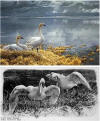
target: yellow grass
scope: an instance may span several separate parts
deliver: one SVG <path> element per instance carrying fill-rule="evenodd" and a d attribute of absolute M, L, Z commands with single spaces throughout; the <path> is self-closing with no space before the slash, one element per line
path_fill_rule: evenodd
<path fill-rule="evenodd" d="M 1 57 L 0 62 L 1 65 L 78 65 L 82 64 L 81 58 L 77 56 L 73 56 L 69 55 L 71 56 L 67 55 L 69 56 L 65 55 L 65 56 L 61 54 L 65 52 L 67 47 L 58 47 L 54 48 L 52 47 L 48 47 L 48 49 L 46 50 L 40 49 L 38 54 L 35 49 L 30 51 L 10 51 L 1 49 L 0 52 Z"/>
<path fill-rule="evenodd" d="M 39 53 L 37 53 L 36 49 L 27 51 L 26 50 L 22 51 L 16 51 L 4 50 L 2 49 L 3 45 L 1 45 L 0 48 L 1 48 L 0 51 L 1 58 L 0 59 L 0 64 L 3 65 L 83 65 L 81 64 L 87 62 L 88 59 L 91 62 L 95 60 L 90 56 L 92 56 L 96 53 L 100 52 L 100 47 L 98 46 L 97 46 L 95 51 L 90 51 L 87 56 L 78 57 L 77 55 L 69 55 L 71 54 L 62 55 L 62 54 L 67 51 L 65 50 L 68 48 L 73 48 L 73 46 L 62 46 L 54 48 L 51 46 L 49 46 L 45 51 L 42 47 L 39 49 Z"/>

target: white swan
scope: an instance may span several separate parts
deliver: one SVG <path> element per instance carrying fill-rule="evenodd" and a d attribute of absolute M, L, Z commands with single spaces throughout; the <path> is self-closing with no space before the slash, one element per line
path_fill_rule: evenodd
<path fill-rule="evenodd" d="M 26 45 L 32 48 L 37 48 L 37 53 L 38 51 L 38 47 L 43 43 L 44 39 L 44 37 L 41 31 L 41 29 L 43 26 L 47 26 L 43 23 L 40 23 L 38 27 L 39 31 L 39 37 L 31 37 L 26 43 Z"/>
<path fill-rule="evenodd" d="M 51 73 L 46 75 L 46 77 L 47 77 L 52 80 L 57 82 L 57 84 L 60 88 L 65 89 L 69 89 L 74 88 L 72 87 L 79 85 L 77 84 L 82 84 L 86 86 L 90 91 L 91 89 L 91 88 L 89 84 L 85 78 L 81 73 L 77 72 L 73 72 L 70 74 L 66 76 L 62 74 L 51 72 Z"/>
<path fill-rule="evenodd" d="M 13 114 L 16 107 L 18 103 L 19 99 L 19 97 L 18 99 L 19 95 L 23 95 L 24 94 L 28 95 L 29 99 L 32 100 L 42 100 L 46 98 L 46 97 L 50 98 L 48 100 L 50 105 L 53 104 L 55 104 L 58 99 L 60 92 L 60 88 L 54 85 L 53 85 L 46 87 L 44 86 L 45 82 L 46 81 L 42 78 L 39 83 L 39 86 L 36 87 L 32 86 L 25 87 L 24 85 L 19 85 L 14 88 L 11 93 L 9 99 L 9 111 L 12 115 Z"/>
<path fill-rule="evenodd" d="M 24 38 L 20 35 L 19 34 L 16 38 L 16 44 L 14 44 L 8 45 L 3 47 L 4 50 L 28 50 L 30 49 L 26 46 L 28 45 L 20 44 L 19 41 L 21 39 L 22 39 Z"/>
<path fill-rule="evenodd" d="M 60 88 L 59 87 L 55 85 L 51 85 L 47 87 L 43 85 L 45 85 L 45 81 L 43 78 L 41 84 L 42 84 L 41 93 L 42 96 L 45 100 L 47 97 L 48 101 L 49 106 L 50 105 L 54 105 L 57 101 L 60 94 Z"/>

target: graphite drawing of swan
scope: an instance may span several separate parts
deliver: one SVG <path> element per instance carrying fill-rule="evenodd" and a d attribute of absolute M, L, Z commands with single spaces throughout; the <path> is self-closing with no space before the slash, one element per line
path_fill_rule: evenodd
<path fill-rule="evenodd" d="M 62 74 L 51 72 L 51 73 L 46 75 L 46 77 L 47 77 L 52 80 L 57 82 L 57 84 L 60 88 L 65 89 L 69 89 L 74 88 L 72 87 L 79 85 L 77 84 L 82 84 L 86 86 L 90 91 L 91 89 L 91 88 L 89 84 L 85 78 L 81 73 L 77 72 L 73 72 L 70 74 L 66 76 Z"/>
<path fill-rule="evenodd" d="M 19 43 L 19 39 L 20 40 L 24 38 L 20 35 L 19 34 L 16 38 L 16 44 L 11 44 L 3 47 L 4 50 L 28 50 L 30 49 L 26 46 L 28 45 L 26 45 Z"/>
<path fill-rule="evenodd" d="M 31 37 L 26 43 L 26 45 L 32 48 L 37 48 L 37 53 L 38 51 L 39 46 L 41 46 L 42 42 L 43 44 L 44 38 L 44 37 L 42 33 L 41 29 L 43 26 L 47 26 L 43 23 L 40 23 L 38 27 L 39 31 L 39 37 Z"/>
<path fill-rule="evenodd" d="M 43 85 L 41 86 L 45 88 L 41 88 L 41 96 L 42 94 L 45 100 L 46 96 L 48 99 L 48 104 L 50 105 L 54 105 L 57 101 L 60 94 L 60 88 L 59 87 L 55 85 L 51 85 L 46 87 L 47 86 L 42 86 L 44 85 L 45 85 L 45 81 L 46 80 L 42 79 L 42 83 L 41 84 Z"/>
<path fill-rule="evenodd" d="M 12 115 L 13 114 L 18 103 L 19 99 L 19 97 L 18 99 L 19 95 L 24 95 L 24 94 L 28 96 L 28 97 L 31 101 L 34 100 L 40 100 L 40 101 L 46 98 L 47 96 L 48 98 L 48 104 L 51 105 L 55 104 L 57 101 L 60 94 L 60 88 L 55 85 L 53 85 L 46 87 L 45 85 L 45 81 L 42 77 L 39 83 L 39 86 L 35 87 L 33 86 L 29 86 L 27 87 L 23 85 L 19 85 L 14 88 L 11 93 L 9 99 L 9 111 Z"/>

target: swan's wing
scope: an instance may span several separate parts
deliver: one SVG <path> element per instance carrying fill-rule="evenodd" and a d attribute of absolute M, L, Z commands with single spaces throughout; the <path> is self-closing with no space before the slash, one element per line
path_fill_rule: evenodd
<path fill-rule="evenodd" d="M 58 97 L 60 93 L 60 88 L 54 85 L 49 85 L 51 86 L 46 87 L 45 92 L 46 96 L 57 96 Z"/>
<path fill-rule="evenodd" d="M 11 45 L 4 46 L 4 48 L 2 49 L 9 50 L 22 50 L 20 46 L 19 48 L 19 46 L 15 44 L 11 44 Z"/>
<path fill-rule="evenodd" d="M 28 45 L 22 44 L 20 44 L 21 48 L 20 46 L 21 50 L 28 50 L 30 49 L 26 46 Z"/>
<path fill-rule="evenodd" d="M 42 43 L 42 39 L 39 37 L 32 37 L 28 42 L 27 40 L 26 45 L 30 47 L 30 48 L 34 48 L 38 46 Z"/>
<path fill-rule="evenodd" d="M 32 37 L 25 43 L 35 43 L 33 42 L 38 41 L 42 38 L 38 37 Z"/>
<path fill-rule="evenodd" d="M 67 76 L 66 75 L 66 80 L 68 77 L 70 82 L 71 81 L 76 84 L 79 85 L 77 84 L 82 84 L 86 86 L 90 91 L 91 89 L 91 88 L 89 84 L 85 78 L 81 73 L 77 72 L 73 72 Z"/>
<path fill-rule="evenodd" d="M 11 45 L 13 44 L 5 46 L 2 48 L 5 50 L 9 50 L 13 48 L 14 45 L 14 49 L 15 47 L 14 43 L 13 46 Z"/>
<path fill-rule="evenodd" d="M 51 104 L 51 105 L 56 103 L 60 94 L 60 88 L 54 85 L 50 85 L 52 86 L 48 86 L 45 90 L 46 98 L 48 99 L 48 103 Z"/>
<path fill-rule="evenodd" d="M 12 48 L 12 50 L 22 50 L 24 49 L 15 44 L 12 44 L 10 48 Z"/>
<path fill-rule="evenodd" d="M 16 97 L 17 96 L 22 94 L 23 93 L 28 93 L 30 92 L 26 89 L 28 88 L 23 85 L 19 85 L 15 87 L 12 91 L 10 95 L 9 100 L 11 102 L 13 102 Z"/>
<path fill-rule="evenodd" d="M 22 93 L 26 94 L 24 93 L 28 94 L 29 93 L 25 86 L 23 85 L 18 85 L 20 86 L 16 86 L 12 91 L 9 98 L 9 111 L 10 113 L 14 113 L 14 111 L 17 105 L 19 98 L 18 100 L 18 96 L 22 94 Z"/>

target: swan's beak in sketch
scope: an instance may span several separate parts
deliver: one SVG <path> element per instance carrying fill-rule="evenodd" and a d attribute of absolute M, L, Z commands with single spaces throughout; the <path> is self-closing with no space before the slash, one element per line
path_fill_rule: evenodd
<path fill-rule="evenodd" d="M 50 75 L 51 74 L 47 74 L 46 77 L 49 77 Z"/>
<path fill-rule="evenodd" d="M 51 74 L 47 74 L 46 77 L 49 79 L 51 79 Z"/>
<path fill-rule="evenodd" d="M 45 83 L 42 83 L 42 87 L 44 88 L 45 87 Z"/>
<path fill-rule="evenodd" d="M 52 73 L 46 75 L 46 77 L 50 80 L 54 81 L 58 81 L 58 77 L 59 76 L 55 75 L 56 74 L 52 72 Z"/>

